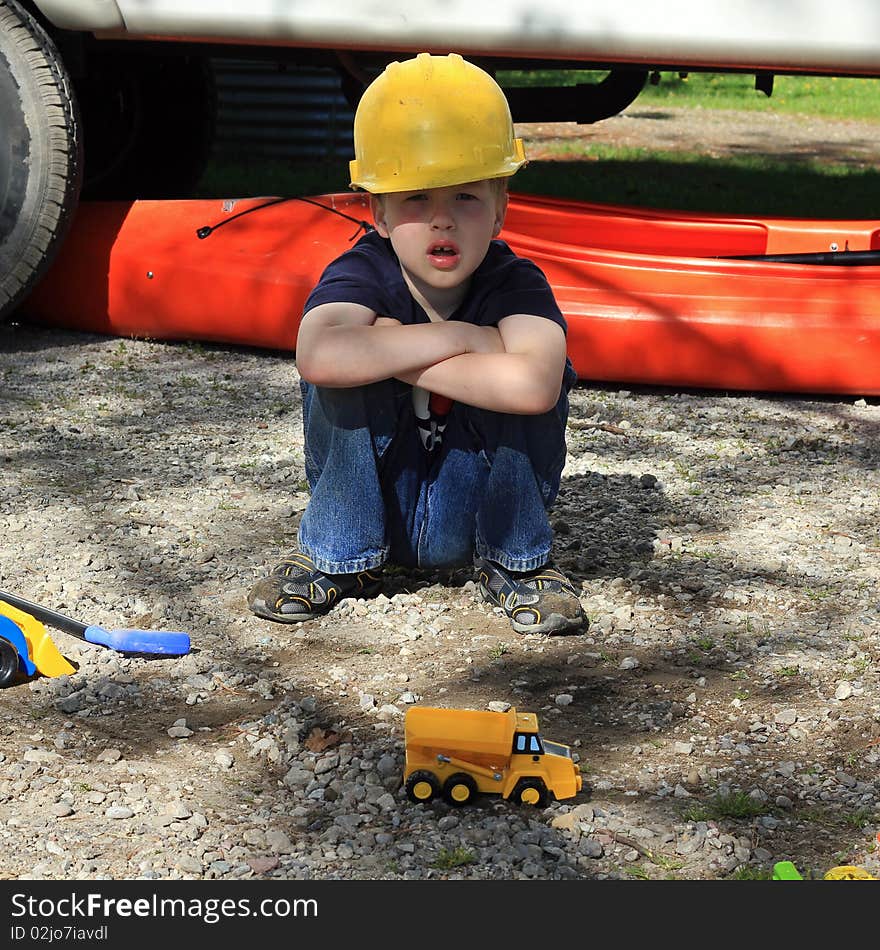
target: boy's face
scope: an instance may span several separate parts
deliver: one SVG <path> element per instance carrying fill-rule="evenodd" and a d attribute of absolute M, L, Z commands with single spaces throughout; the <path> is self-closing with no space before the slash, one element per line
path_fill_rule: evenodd
<path fill-rule="evenodd" d="M 507 205 L 507 193 L 496 182 L 480 181 L 454 186 L 387 194 L 379 198 L 371 195 L 371 207 L 378 232 L 384 237 L 389 238 L 407 276 L 426 289 L 446 290 L 458 287 L 467 281 L 485 257 L 489 243 L 501 230 Z"/>

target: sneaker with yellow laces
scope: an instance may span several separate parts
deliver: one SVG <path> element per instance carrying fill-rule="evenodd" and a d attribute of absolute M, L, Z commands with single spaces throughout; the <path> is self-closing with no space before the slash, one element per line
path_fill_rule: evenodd
<path fill-rule="evenodd" d="M 248 596 L 248 606 L 253 613 L 262 618 L 283 623 L 295 623 L 307 621 L 327 613 L 343 599 L 371 597 L 378 593 L 382 585 L 382 579 L 378 572 L 368 570 L 347 574 L 329 574 L 319 571 L 308 555 L 297 552 L 283 558 L 270 575 L 254 584 Z"/>
<path fill-rule="evenodd" d="M 512 572 L 492 561 L 477 557 L 475 561 L 476 578 L 484 599 L 501 608 L 508 617 L 514 630 L 520 633 L 562 634 L 585 631 L 590 624 L 574 587 L 567 577 L 549 564 L 529 572 Z"/>

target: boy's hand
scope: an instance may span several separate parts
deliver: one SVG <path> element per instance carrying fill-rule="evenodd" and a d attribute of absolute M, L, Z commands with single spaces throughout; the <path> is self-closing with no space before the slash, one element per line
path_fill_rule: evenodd
<path fill-rule="evenodd" d="M 559 398 L 566 359 L 566 340 L 562 327 L 542 317 L 518 313 L 504 318 L 497 329 L 470 325 L 469 348 L 467 353 L 437 362 L 420 371 L 397 374 L 400 379 L 456 401 L 494 411 L 518 414 L 539 414 L 551 410 Z"/>

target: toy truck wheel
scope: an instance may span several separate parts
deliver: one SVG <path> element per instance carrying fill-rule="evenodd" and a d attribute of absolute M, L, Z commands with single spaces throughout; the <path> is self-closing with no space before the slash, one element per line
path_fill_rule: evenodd
<path fill-rule="evenodd" d="M 19 660 L 18 653 L 11 642 L 0 636 L 0 688 L 8 686 L 15 678 L 19 670 Z"/>
<path fill-rule="evenodd" d="M 455 773 L 446 780 L 443 789 L 444 800 L 453 807 L 460 807 L 473 801 L 478 792 L 477 782 L 467 773 Z"/>
<path fill-rule="evenodd" d="M 516 804 L 529 805 L 538 808 L 546 807 L 548 800 L 548 793 L 544 782 L 537 778 L 523 778 L 516 785 L 510 797 Z"/>
<path fill-rule="evenodd" d="M 440 793 L 440 782 L 434 774 L 426 770 L 419 770 L 412 773 L 406 781 L 405 788 L 408 798 L 415 803 L 428 803 Z"/>

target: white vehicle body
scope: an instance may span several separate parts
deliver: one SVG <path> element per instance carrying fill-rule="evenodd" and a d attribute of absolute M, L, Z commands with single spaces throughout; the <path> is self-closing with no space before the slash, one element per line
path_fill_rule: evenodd
<path fill-rule="evenodd" d="M 387 62 L 420 52 L 460 52 L 490 71 L 573 69 L 609 71 L 604 79 L 577 84 L 506 89 L 515 121 L 598 121 L 621 112 L 639 95 L 651 71 L 755 72 L 756 87 L 770 95 L 774 73 L 880 77 L 880 1 L 871 0 L 736 0 L 696 2 L 641 0 L 343 0 L 0 0 L 0 271 L 0 319 L 11 313 L 53 259 L 79 198 L 182 197 L 196 180 L 210 148 L 214 117 L 209 57 L 247 58 L 256 54 L 288 64 L 328 67 L 338 74 L 344 97 L 353 108 L 366 84 Z"/>
<path fill-rule="evenodd" d="M 193 39 L 361 49 L 450 50 L 481 54 L 512 54 L 569 59 L 599 64 L 620 63 L 689 67 L 790 70 L 876 75 L 880 67 L 880 5 L 874 0 L 732 0 L 717 2 L 635 0 L 612 2 L 557 0 L 446 0 L 381 0 L 247 0 L 37 0 L 36 4 L 53 24 L 69 30 L 87 30 L 110 36 Z"/>

